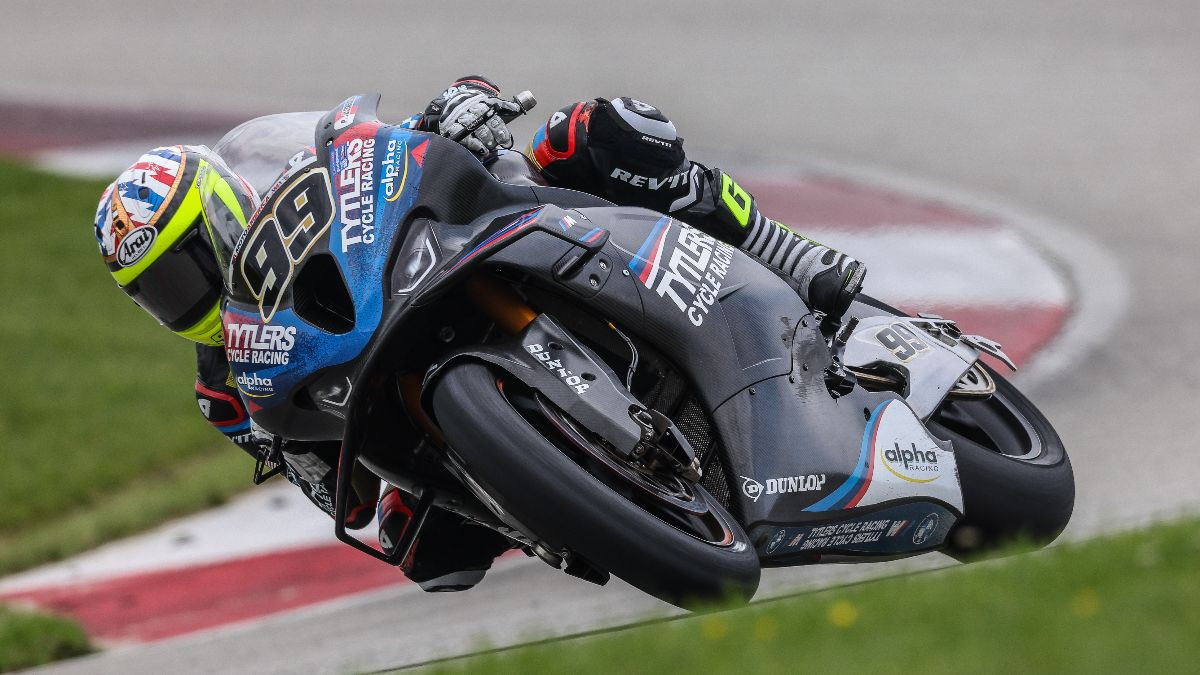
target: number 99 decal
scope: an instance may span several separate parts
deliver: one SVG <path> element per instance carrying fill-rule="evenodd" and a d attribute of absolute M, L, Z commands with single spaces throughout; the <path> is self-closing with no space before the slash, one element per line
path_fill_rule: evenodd
<path fill-rule="evenodd" d="M 883 329 L 876 334 L 876 339 L 887 349 L 903 362 L 907 362 L 922 353 L 929 351 L 930 347 L 905 324 L 897 323 Z"/>
<path fill-rule="evenodd" d="M 263 322 L 269 322 L 276 311 L 297 267 L 307 256 L 316 242 L 327 232 L 334 218 L 335 211 L 328 173 L 323 167 L 305 172 L 280 191 L 274 199 L 270 213 L 265 213 L 251 234 L 243 252 L 240 265 L 241 274 L 258 305 Z"/>

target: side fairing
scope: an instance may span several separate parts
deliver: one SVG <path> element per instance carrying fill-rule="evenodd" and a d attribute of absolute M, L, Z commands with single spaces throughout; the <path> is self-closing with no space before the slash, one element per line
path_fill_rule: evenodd
<path fill-rule="evenodd" d="M 547 275 L 546 261 L 565 254 L 540 237 L 519 242 L 497 255 L 493 262 L 519 267 L 562 286 L 586 303 L 664 350 L 687 375 L 718 430 L 735 513 L 758 541 L 762 555 L 782 524 L 841 522 L 858 518 L 864 513 L 901 504 L 909 517 L 937 513 L 938 528 L 925 528 L 918 544 L 909 537 L 879 544 L 896 553 L 937 545 L 963 508 L 951 449 L 931 438 L 902 399 L 857 388 L 840 398 L 831 394 L 824 373 L 832 364 L 831 353 L 807 307 L 781 279 L 740 251 L 667 216 L 640 209 L 613 207 L 574 210 L 591 225 L 611 231 L 609 243 L 585 269 L 571 278 Z M 796 549 L 776 542 L 770 554 L 795 555 Z M 596 261 L 608 261 L 616 272 L 606 274 Z M 579 283 L 590 275 L 596 283 Z"/>
<path fill-rule="evenodd" d="M 580 209 L 593 223 L 612 230 L 611 246 L 620 258 L 622 276 L 629 279 L 641 300 L 644 315 L 628 326 L 667 350 L 688 373 L 703 375 L 699 396 L 713 408 L 752 383 L 792 371 L 792 341 L 797 326 L 808 314 L 807 308 L 783 282 L 735 248 L 670 217 L 642 209 Z"/>

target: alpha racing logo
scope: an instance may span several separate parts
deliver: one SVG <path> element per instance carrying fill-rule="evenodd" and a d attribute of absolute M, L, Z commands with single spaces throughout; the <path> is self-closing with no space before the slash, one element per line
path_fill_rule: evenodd
<path fill-rule="evenodd" d="M 884 466 L 892 473 L 905 481 L 919 483 L 927 483 L 937 479 L 940 475 L 941 469 L 936 449 L 920 450 L 916 448 L 915 443 L 910 443 L 910 448 L 901 448 L 898 443 L 894 443 L 892 448 L 882 450 L 881 455 Z"/>
<path fill-rule="evenodd" d="M 341 216 L 341 248 L 343 253 L 347 253 L 353 244 L 372 244 L 374 240 L 375 201 L 373 177 L 375 138 L 354 138 L 336 150 L 333 164 L 338 173 L 338 197 Z"/>
<path fill-rule="evenodd" d="M 266 365 L 285 365 L 289 364 L 290 352 L 295 344 L 296 326 L 288 326 L 228 323 L 225 326 L 225 348 L 227 357 L 230 362 Z"/>
<path fill-rule="evenodd" d="M 386 152 L 381 162 L 381 185 L 384 199 L 388 202 L 394 202 L 403 192 L 408 173 L 408 160 L 407 143 L 393 139 L 388 139 L 386 147 Z"/>
<path fill-rule="evenodd" d="M 263 378 L 254 373 L 248 374 L 243 373 L 238 375 L 235 379 L 236 382 L 243 391 L 252 395 L 257 394 L 261 394 L 265 395 L 274 393 L 273 382 L 271 378 Z"/>
<path fill-rule="evenodd" d="M 742 487 L 743 493 L 755 502 L 764 494 L 783 494 L 821 490 L 826 482 L 826 474 L 812 474 L 766 479 L 765 485 L 752 478 L 740 476 L 743 480 Z"/>

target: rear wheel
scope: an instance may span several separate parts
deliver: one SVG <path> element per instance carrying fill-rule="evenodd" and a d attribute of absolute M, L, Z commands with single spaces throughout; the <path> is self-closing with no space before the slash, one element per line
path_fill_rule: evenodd
<path fill-rule="evenodd" d="M 995 391 L 988 397 L 948 398 L 926 424 L 932 434 L 953 443 L 964 497 L 965 515 L 950 534 L 945 552 L 961 559 L 1015 539 L 1031 540 L 1036 543 L 1048 543 L 1060 534 L 1070 519 L 1074 501 L 1074 483 L 1071 465 L 1059 436 L 1038 409 L 1011 384 L 985 365 L 984 370 L 995 382 Z"/>
<path fill-rule="evenodd" d="M 699 485 L 622 459 L 546 400 L 517 381 L 474 361 L 450 367 L 436 383 L 432 401 L 438 422 L 463 470 L 509 515 L 554 551 L 565 550 L 657 597 L 679 605 L 736 597 L 748 600 L 757 587 L 760 573 L 759 560 L 745 533 L 724 508 Z"/>

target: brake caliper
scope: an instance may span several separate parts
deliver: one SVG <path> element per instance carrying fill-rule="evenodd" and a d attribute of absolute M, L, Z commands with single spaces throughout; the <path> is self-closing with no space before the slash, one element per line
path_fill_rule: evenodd
<path fill-rule="evenodd" d="M 647 462 L 651 468 L 662 467 L 690 481 L 699 482 L 702 476 L 699 459 L 690 444 L 669 418 L 655 410 L 636 406 L 630 406 L 629 415 L 642 428 L 641 439 L 634 448 L 633 454 L 636 459 Z"/>

